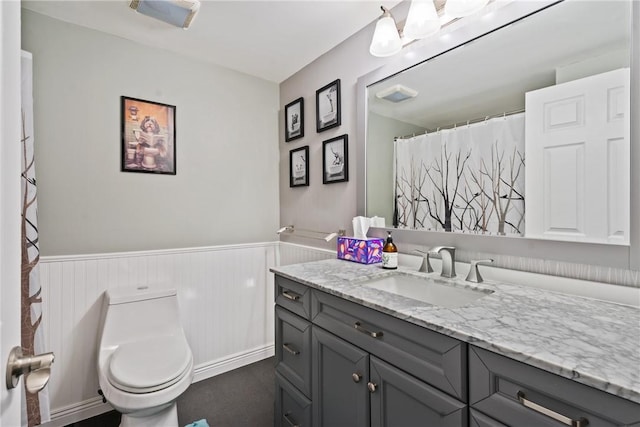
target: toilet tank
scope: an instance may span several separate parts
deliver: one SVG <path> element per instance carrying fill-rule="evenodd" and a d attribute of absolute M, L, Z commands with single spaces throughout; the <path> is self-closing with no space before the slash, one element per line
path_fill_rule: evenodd
<path fill-rule="evenodd" d="M 146 286 L 125 288 L 118 288 L 105 291 L 103 301 L 100 347 L 115 346 L 125 342 L 136 341 L 156 335 L 163 335 L 179 333 L 183 333 L 179 317 L 179 311 L 177 297 L 177 291 L 173 289 L 153 289 Z"/>

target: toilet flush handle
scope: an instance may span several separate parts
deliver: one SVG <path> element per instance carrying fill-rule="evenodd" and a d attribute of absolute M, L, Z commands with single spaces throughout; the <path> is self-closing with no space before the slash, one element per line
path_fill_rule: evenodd
<path fill-rule="evenodd" d="M 12 389 L 16 387 L 19 381 L 20 375 L 25 375 L 26 389 L 30 394 L 35 394 L 42 390 L 48 382 L 50 377 L 51 365 L 54 361 L 54 353 L 51 352 L 32 356 L 23 356 L 22 349 L 20 346 L 16 346 L 10 352 L 7 364 L 6 377 L 6 383 L 7 389 Z"/>

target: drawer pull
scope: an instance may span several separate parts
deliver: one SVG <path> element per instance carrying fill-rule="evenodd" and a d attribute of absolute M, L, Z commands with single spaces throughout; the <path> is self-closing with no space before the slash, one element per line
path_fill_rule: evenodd
<path fill-rule="evenodd" d="M 549 417 L 564 424 L 568 426 L 575 427 L 584 427 L 589 424 L 588 420 L 584 418 L 577 420 L 572 419 L 547 408 L 527 399 L 522 391 L 518 391 L 517 396 L 518 401 L 524 406 Z"/>
<path fill-rule="evenodd" d="M 284 297 L 293 301 L 298 301 L 301 297 L 301 296 L 293 292 L 286 290 L 288 291 L 283 291 L 282 294 Z"/>
<path fill-rule="evenodd" d="M 354 325 L 355 329 L 370 336 L 374 338 L 379 338 L 383 336 L 383 332 L 381 331 L 377 332 L 373 332 L 366 329 L 367 328 L 362 327 L 360 322 L 355 322 Z"/>
<path fill-rule="evenodd" d="M 296 356 L 300 354 L 300 351 L 296 350 L 289 345 L 288 343 L 284 343 L 282 347 L 288 352 L 293 355 Z"/>
<path fill-rule="evenodd" d="M 283 417 L 291 427 L 300 427 L 300 424 L 293 422 L 290 417 L 291 412 L 288 412 L 284 414 Z"/>

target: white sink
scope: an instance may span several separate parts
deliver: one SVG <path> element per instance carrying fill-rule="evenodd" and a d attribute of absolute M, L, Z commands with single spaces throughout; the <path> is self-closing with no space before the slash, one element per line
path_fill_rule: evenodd
<path fill-rule="evenodd" d="M 425 302 L 434 305 L 449 308 L 454 308 L 466 305 L 494 292 L 493 291 L 484 289 L 455 286 L 442 280 L 431 278 L 424 278 L 403 274 L 395 274 L 393 275 L 371 280 L 363 283 L 362 286 L 380 290 L 405 297 Z"/>

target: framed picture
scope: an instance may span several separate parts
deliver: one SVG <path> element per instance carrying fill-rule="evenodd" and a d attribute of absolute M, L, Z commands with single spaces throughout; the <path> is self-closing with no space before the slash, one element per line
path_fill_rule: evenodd
<path fill-rule="evenodd" d="M 323 142 L 323 184 L 327 184 L 348 181 L 348 135 L 346 134 L 327 140 Z"/>
<path fill-rule="evenodd" d="M 309 146 L 305 146 L 297 149 L 290 150 L 290 187 L 307 186 L 309 185 L 309 164 L 308 160 L 309 154 Z"/>
<path fill-rule="evenodd" d="M 285 106 L 285 142 L 289 142 L 296 139 L 304 137 L 304 101 L 302 97 L 290 103 Z"/>
<path fill-rule="evenodd" d="M 175 125 L 176 111 L 175 106 L 139 99 L 121 96 L 121 171 L 128 172 L 137 172 L 176 175 L 176 129 Z"/>
<path fill-rule="evenodd" d="M 340 83 L 340 79 L 338 79 L 316 91 L 316 124 L 317 132 L 321 132 L 341 125 L 341 106 Z"/>

